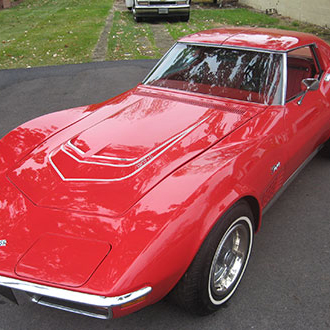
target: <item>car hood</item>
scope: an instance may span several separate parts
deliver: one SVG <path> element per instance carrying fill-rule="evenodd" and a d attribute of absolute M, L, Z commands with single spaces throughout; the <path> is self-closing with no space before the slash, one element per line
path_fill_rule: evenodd
<path fill-rule="evenodd" d="M 169 91 L 140 85 L 136 88 L 99 106 L 92 114 L 48 139 L 22 160 L 7 173 L 7 178 L 35 204 L 39 206 L 61 209 L 83 211 L 112 216 L 117 216 L 125 212 L 159 182 L 176 169 L 220 140 L 266 107 L 262 105 L 254 105 L 253 110 L 247 103 L 201 96 L 189 93 Z"/>

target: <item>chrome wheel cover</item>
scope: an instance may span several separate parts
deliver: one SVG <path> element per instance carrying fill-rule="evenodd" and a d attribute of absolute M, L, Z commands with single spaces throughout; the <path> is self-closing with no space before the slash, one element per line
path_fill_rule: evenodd
<path fill-rule="evenodd" d="M 208 285 L 209 297 L 213 304 L 220 305 L 230 298 L 239 283 L 247 264 L 251 250 L 253 237 L 253 228 L 250 219 L 246 217 L 241 217 L 232 223 L 223 236 L 217 248 L 212 261 L 209 274 L 209 283 Z"/>

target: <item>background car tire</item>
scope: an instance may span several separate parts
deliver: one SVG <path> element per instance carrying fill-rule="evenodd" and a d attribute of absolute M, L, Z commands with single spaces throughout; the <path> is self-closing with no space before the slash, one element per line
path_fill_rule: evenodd
<path fill-rule="evenodd" d="M 188 22 L 190 17 L 190 13 L 186 14 L 188 15 L 182 16 L 180 17 L 181 21 L 186 22 Z"/>
<path fill-rule="evenodd" d="M 187 271 L 170 294 L 170 298 L 183 308 L 192 313 L 200 315 L 208 315 L 218 310 L 222 304 L 229 300 L 239 284 L 247 265 L 252 247 L 254 234 L 254 219 L 249 205 L 244 201 L 240 201 L 229 210 L 215 225 L 203 243 L 201 247 Z M 238 267 L 238 271 L 234 269 Z"/>
<path fill-rule="evenodd" d="M 136 17 L 138 16 L 134 15 L 134 20 L 138 23 L 142 22 L 142 18 L 140 17 Z"/>
<path fill-rule="evenodd" d="M 133 4 L 132 13 L 133 11 L 133 16 L 134 20 L 138 23 L 142 21 L 142 18 L 141 17 L 137 17 L 136 14 L 135 5 L 135 1 Z"/>

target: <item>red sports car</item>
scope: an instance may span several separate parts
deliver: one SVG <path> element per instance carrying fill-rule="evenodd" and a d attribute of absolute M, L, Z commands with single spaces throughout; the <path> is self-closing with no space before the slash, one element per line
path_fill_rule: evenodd
<path fill-rule="evenodd" d="M 330 138 L 330 46 L 312 35 L 293 32 L 252 28 L 229 28 L 205 31 L 182 38 L 161 60 L 143 82 L 133 89 L 101 104 L 71 109 L 43 116 L 16 128 L 0 141 L 0 293 L 15 302 L 15 290 L 25 291 L 35 303 L 100 318 L 119 317 L 154 303 L 169 293 L 182 306 L 193 313 L 208 314 L 215 311 L 232 296 L 240 282 L 250 257 L 254 234 L 260 227 L 262 215 L 295 175 Z"/>

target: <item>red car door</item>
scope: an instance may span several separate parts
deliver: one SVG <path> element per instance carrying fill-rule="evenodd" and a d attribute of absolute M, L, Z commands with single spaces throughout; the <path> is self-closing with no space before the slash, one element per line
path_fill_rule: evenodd
<path fill-rule="evenodd" d="M 287 157 L 286 168 L 286 179 L 316 150 L 318 146 L 324 142 L 328 134 L 330 125 L 330 111 L 320 87 L 316 90 L 307 92 L 301 103 L 299 102 L 304 94 L 301 84 L 302 80 L 308 78 L 314 78 L 321 82 L 322 74 L 322 70 L 316 56 L 313 46 L 307 46 L 292 51 L 287 54 L 287 85 L 285 111 L 285 119 L 286 153 Z"/>

